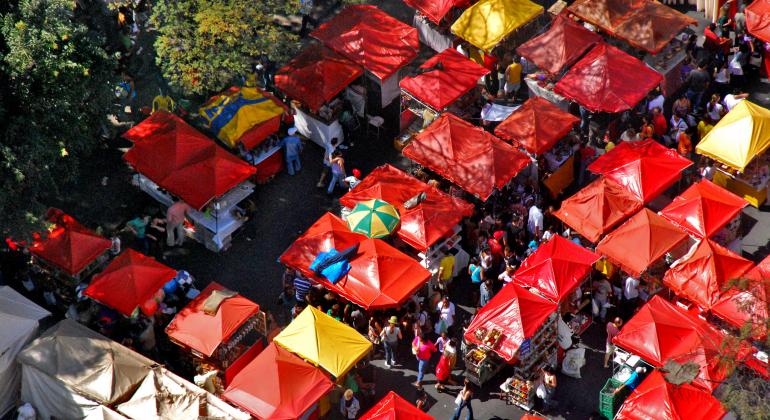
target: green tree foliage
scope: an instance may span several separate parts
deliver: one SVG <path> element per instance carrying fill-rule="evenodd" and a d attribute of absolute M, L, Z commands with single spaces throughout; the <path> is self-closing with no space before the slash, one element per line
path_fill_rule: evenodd
<path fill-rule="evenodd" d="M 44 197 L 61 196 L 67 183 L 75 179 L 79 168 L 98 145 L 99 131 L 112 99 L 115 62 L 103 49 L 104 39 L 77 21 L 79 11 L 73 0 L 12 0 L 0 8 L 0 229 L 5 234 L 25 234 L 33 226 L 43 207 Z"/>
<path fill-rule="evenodd" d="M 158 33 L 155 45 L 157 62 L 165 77 L 174 88 L 181 90 L 181 94 L 206 94 L 226 88 L 235 77 L 246 74 L 249 70 L 253 59 L 265 52 L 272 60 L 281 62 L 292 56 L 298 48 L 297 36 L 275 23 L 275 16 L 295 14 L 300 2 L 287 0 L 159 0 L 153 6 L 151 21 Z"/>

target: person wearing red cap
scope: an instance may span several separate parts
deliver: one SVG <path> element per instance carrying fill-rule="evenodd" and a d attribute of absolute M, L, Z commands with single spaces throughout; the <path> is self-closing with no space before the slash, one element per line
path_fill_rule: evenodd
<path fill-rule="evenodd" d="M 351 173 L 353 173 L 349 176 L 343 179 L 344 182 L 348 185 L 349 189 L 350 190 L 351 190 L 357 186 L 361 181 L 361 171 L 358 169 L 353 169 Z"/>

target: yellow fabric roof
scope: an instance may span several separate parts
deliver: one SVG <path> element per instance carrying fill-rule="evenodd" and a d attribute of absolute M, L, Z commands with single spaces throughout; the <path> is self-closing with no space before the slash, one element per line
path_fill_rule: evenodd
<path fill-rule="evenodd" d="M 485 51 L 489 52 L 500 42 L 511 33 L 544 12 L 543 7 L 528 0 L 481 0 L 473 6 L 469 7 L 451 27 L 453 33 L 477 47 Z"/>
<path fill-rule="evenodd" d="M 212 131 L 217 137 L 231 147 L 236 147 L 239 139 L 248 131 L 257 125 L 281 115 L 284 111 L 282 107 L 274 102 L 271 98 L 263 94 L 258 88 L 245 86 L 238 89 L 232 89 L 211 99 L 208 103 L 199 109 L 199 113 L 206 122 L 206 127 Z"/>
<path fill-rule="evenodd" d="M 742 100 L 716 124 L 714 128 L 700 141 L 696 148 L 697 153 L 710 157 L 742 172 L 753 158 L 763 153 L 770 145 L 770 110 L 757 105 L 746 100 Z"/>
<path fill-rule="evenodd" d="M 344 375 L 371 350 L 372 344 L 354 329 L 340 322 L 309 305 L 282 331 L 274 338 L 274 342 L 310 362 L 321 367 L 339 379 Z"/>

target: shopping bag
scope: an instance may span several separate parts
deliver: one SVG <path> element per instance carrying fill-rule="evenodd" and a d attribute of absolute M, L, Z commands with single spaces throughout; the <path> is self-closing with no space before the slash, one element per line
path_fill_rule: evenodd
<path fill-rule="evenodd" d="M 536 389 L 536 396 L 540 399 L 544 400 L 546 397 L 546 391 L 545 387 L 543 383 L 540 383 Z"/>
<path fill-rule="evenodd" d="M 459 406 L 460 405 L 462 404 L 463 398 L 463 394 L 462 389 L 458 394 L 455 400 L 455 405 Z"/>

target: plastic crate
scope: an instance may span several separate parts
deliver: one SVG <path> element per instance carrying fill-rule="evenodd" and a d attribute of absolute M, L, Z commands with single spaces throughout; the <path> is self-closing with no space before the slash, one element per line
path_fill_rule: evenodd
<path fill-rule="evenodd" d="M 600 414 L 609 419 L 613 419 L 629 392 L 627 388 L 624 388 L 620 393 L 616 394 L 613 392 L 624 383 L 613 378 L 610 378 L 605 384 L 600 393 L 600 399 L 599 408 Z"/>

